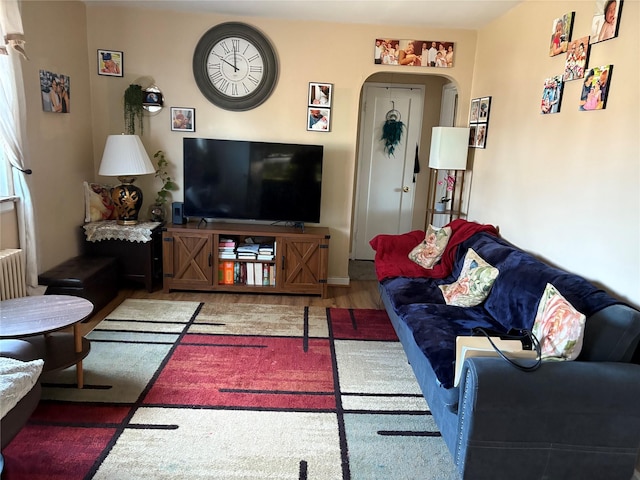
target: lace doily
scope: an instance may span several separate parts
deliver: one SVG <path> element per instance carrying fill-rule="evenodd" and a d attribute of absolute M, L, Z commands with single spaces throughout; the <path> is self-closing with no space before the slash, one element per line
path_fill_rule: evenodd
<path fill-rule="evenodd" d="M 116 220 L 106 220 L 104 221 L 94 222 L 88 223 L 83 226 L 87 241 L 96 242 L 106 240 L 124 240 L 124 241 L 145 243 L 151 241 L 152 237 L 152 230 L 161 224 L 160 222 L 141 222 L 135 225 L 118 225 Z"/>

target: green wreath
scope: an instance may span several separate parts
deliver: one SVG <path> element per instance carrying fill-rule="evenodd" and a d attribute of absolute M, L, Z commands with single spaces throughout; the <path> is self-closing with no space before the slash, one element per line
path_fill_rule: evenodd
<path fill-rule="evenodd" d="M 382 135 L 381 140 L 385 141 L 384 150 L 388 156 L 394 155 L 395 148 L 401 141 L 404 125 L 400 120 L 400 116 L 399 112 L 395 110 L 392 110 L 387 113 L 385 122 L 382 129 Z"/>

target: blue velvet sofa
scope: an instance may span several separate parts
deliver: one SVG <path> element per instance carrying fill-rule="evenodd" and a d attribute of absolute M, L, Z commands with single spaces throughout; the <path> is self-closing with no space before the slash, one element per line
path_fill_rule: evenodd
<path fill-rule="evenodd" d="M 450 272 L 439 269 L 440 279 L 401 273 L 415 271 L 414 266 L 405 265 L 409 251 L 424 238 L 424 232 L 378 236 L 370 242 L 376 253 L 376 268 L 382 300 L 400 340 L 430 409 L 463 479 L 478 480 L 555 480 L 631 480 L 640 450 L 640 312 L 617 300 L 582 278 L 544 263 L 499 237 L 496 231 L 479 228 L 469 230 L 469 222 L 457 223 L 442 260 L 450 259 Z M 506 332 L 511 328 L 532 328 L 540 297 L 549 281 L 574 307 L 586 316 L 584 343 L 579 357 L 574 361 L 544 362 L 538 370 L 523 373 L 500 358 L 475 357 L 465 360 L 459 385 L 453 386 L 456 335 L 470 335 L 474 325 Z M 451 283 L 458 278 L 466 252 L 470 247 L 500 271 L 486 300 L 478 306 L 465 308 L 446 305 L 438 285 Z M 466 228 L 467 238 L 456 237 L 456 226 Z"/>

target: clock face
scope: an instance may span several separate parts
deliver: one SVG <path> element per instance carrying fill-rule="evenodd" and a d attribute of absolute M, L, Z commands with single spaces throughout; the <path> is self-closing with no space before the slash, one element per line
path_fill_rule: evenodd
<path fill-rule="evenodd" d="M 217 42 L 210 51 L 207 66 L 208 75 L 211 83 L 220 93 L 235 98 L 246 97 L 258 88 L 264 76 L 264 60 L 259 50 L 248 40 L 238 37 L 227 37 Z"/>
<path fill-rule="evenodd" d="M 257 107 L 270 96 L 277 81 L 278 66 L 275 52 L 267 39 L 253 27 L 242 23 L 228 22 L 214 27 L 204 34 L 195 49 L 193 61 L 194 77 L 199 88 L 208 100 L 223 109 L 241 111 Z"/>

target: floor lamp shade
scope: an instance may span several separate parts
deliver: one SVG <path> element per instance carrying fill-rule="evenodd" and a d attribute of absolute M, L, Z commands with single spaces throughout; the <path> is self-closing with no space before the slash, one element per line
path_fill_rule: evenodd
<path fill-rule="evenodd" d="M 116 210 L 118 223 L 122 225 L 135 225 L 137 221 L 143 198 L 142 192 L 137 186 L 133 185 L 136 176 L 155 173 L 155 169 L 138 135 L 110 135 L 107 139 L 98 175 L 109 176 L 117 176 L 122 185 L 116 187 L 111 191 Z"/>
<path fill-rule="evenodd" d="M 433 127 L 432 131 L 431 146 L 429 160 L 429 167 L 433 169 L 446 170 L 466 170 L 467 164 L 469 135 L 470 129 L 467 127 Z"/>

